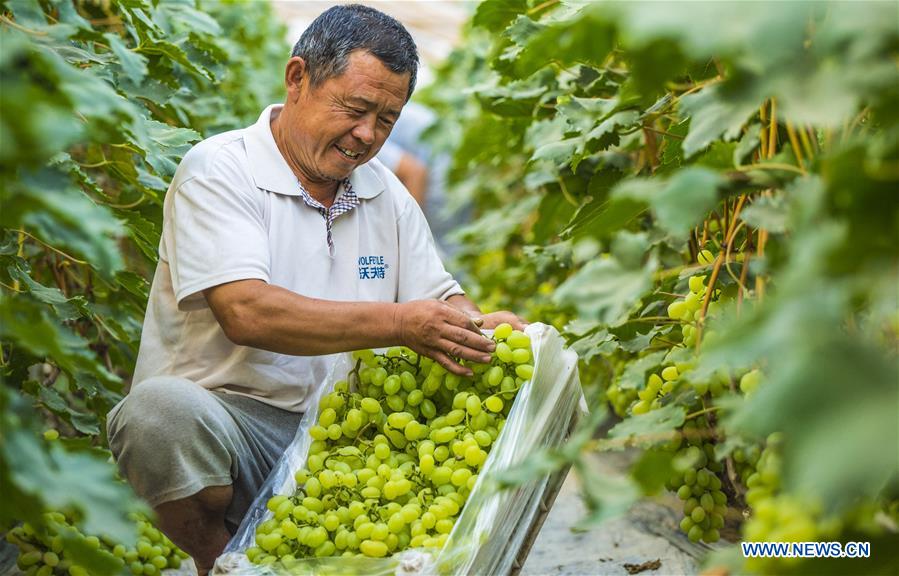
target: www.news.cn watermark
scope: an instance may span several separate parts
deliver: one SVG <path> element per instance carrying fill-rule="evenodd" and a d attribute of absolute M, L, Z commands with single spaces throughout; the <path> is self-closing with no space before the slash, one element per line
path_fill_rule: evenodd
<path fill-rule="evenodd" d="M 849 542 L 845 543 L 835 542 L 741 542 L 743 557 L 757 557 L 772 558 L 779 557 L 810 558 L 870 558 L 870 542 Z"/>

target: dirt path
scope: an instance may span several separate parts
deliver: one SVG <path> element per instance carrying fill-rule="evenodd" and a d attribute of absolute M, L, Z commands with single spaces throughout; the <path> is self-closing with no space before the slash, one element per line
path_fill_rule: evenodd
<path fill-rule="evenodd" d="M 655 575 L 684 575 L 697 573 L 697 559 L 709 548 L 691 543 L 678 530 L 679 514 L 667 504 L 675 504 L 671 501 L 640 503 L 625 515 L 608 521 L 585 532 L 574 532 L 570 529 L 587 514 L 587 509 L 579 495 L 578 478 L 570 472 L 523 567 L 522 576 L 595 576 L 636 574 Z M 608 474 L 620 474 L 621 462 L 613 455 L 603 455 L 593 461 L 598 471 Z"/>

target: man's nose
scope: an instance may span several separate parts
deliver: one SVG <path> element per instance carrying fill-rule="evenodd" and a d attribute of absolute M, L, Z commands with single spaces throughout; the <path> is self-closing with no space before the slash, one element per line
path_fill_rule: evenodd
<path fill-rule="evenodd" d="M 375 137 L 375 132 L 377 119 L 376 115 L 365 115 L 354 127 L 351 134 L 366 145 L 370 145 L 373 144 Z"/>

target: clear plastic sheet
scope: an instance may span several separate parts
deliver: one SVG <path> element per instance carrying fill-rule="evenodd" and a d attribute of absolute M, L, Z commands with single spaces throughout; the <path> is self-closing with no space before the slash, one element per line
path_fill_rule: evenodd
<path fill-rule="evenodd" d="M 216 564 L 213 574 L 222 575 L 266 576 L 283 574 L 318 576 L 337 574 L 420 576 L 436 574 L 508 574 L 539 512 L 540 502 L 547 488 L 549 476 L 510 489 L 500 490 L 496 480 L 498 474 L 517 465 L 529 455 L 543 448 L 560 446 L 566 441 L 571 427 L 587 411 L 578 377 L 576 352 L 564 348 L 564 341 L 555 329 L 545 324 L 535 323 L 528 326 L 526 332 L 531 338 L 535 368 L 532 380 L 519 391 L 504 427 L 479 474 L 479 480 L 460 514 L 444 547 L 438 551 L 420 548 L 412 549 L 382 559 L 332 557 L 301 559 L 289 569 L 279 565 L 263 566 L 251 564 L 243 553 L 254 545 L 256 525 L 272 516 L 265 503 L 275 494 L 292 495 L 296 488 L 293 472 L 304 466 L 311 439 L 308 432 L 317 417 L 316 410 L 310 409 L 302 419 L 296 437 L 271 473 L 237 532 Z M 338 358 L 327 381 L 320 387 L 310 406 L 317 406 L 319 397 L 330 392 L 335 382 L 346 377 L 352 366 L 349 353 Z"/>

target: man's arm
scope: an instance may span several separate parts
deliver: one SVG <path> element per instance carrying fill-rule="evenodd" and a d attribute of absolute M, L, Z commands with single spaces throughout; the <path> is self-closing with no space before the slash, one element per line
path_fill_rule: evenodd
<path fill-rule="evenodd" d="M 494 347 L 492 341 L 482 335 L 470 316 L 452 305 L 434 300 L 420 300 L 401 304 L 373 302 L 340 302 L 305 297 L 286 289 L 268 284 L 260 280 L 243 280 L 213 287 L 202 291 L 209 305 L 228 338 L 237 344 L 292 355 L 319 355 L 367 348 L 401 345 L 432 358 L 453 373 L 469 376 L 470 370 L 458 364 L 450 356 L 485 363 L 490 361 L 489 353 Z"/>

